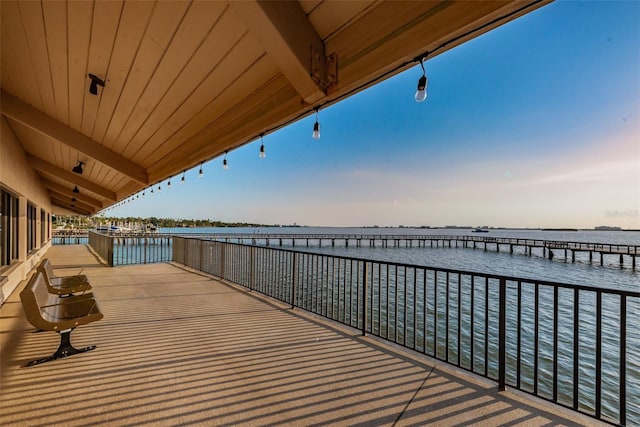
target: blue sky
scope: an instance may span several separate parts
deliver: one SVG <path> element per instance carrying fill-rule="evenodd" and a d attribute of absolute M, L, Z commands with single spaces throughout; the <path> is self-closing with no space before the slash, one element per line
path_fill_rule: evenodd
<path fill-rule="evenodd" d="M 425 62 L 429 81 L 427 101 L 417 104 L 413 98 L 420 70 L 418 66 L 320 112 L 321 140 L 311 139 L 314 117 L 309 117 L 264 137 L 267 158 L 258 159 L 259 140 L 228 154 L 229 170 L 223 170 L 221 157 L 204 164 L 205 178 L 197 178 L 197 169 L 187 171 L 185 186 L 175 177 L 169 190 L 163 181 L 163 192 L 108 211 L 107 216 L 198 218 L 262 223 L 340 226 L 381 225 L 482 225 L 516 227 L 571 227 L 588 228 L 603 224 L 640 229 L 640 1 L 558 1 Z"/>

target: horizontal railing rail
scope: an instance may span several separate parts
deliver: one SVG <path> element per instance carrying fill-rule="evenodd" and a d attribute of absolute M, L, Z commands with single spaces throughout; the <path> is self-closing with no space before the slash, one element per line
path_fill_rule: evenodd
<path fill-rule="evenodd" d="M 449 269 L 372 260 L 175 236 L 173 244 L 173 261 L 211 274 L 319 315 L 454 365 L 496 381 L 500 389 L 509 386 L 610 423 L 625 425 L 640 424 L 640 330 L 640 292 L 592 287 Z"/>

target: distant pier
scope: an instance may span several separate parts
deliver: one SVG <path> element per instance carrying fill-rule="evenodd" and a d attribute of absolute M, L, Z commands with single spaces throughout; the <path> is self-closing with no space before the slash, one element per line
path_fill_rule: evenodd
<path fill-rule="evenodd" d="M 221 241 L 267 246 L 289 244 L 294 247 L 298 245 L 311 246 L 322 246 L 326 243 L 330 243 L 331 247 L 339 246 L 350 247 L 406 247 L 411 248 L 434 247 L 463 248 L 480 249 L 486 251 L 507 252 L 512 254 L 518 250 L 525 255 L 545 257 L 551 260 L 559 258 L 567 262 L 576 263 L 576 255 L 581 253 L 588 254 L 588 260 L 589 264 L 597 263 L 604 266 L 605 256 L 610 257 L 615 256 L 621 268 L 628 265 L 632 270 L 636 270 L 638 264 L 637 259 L 640 255 L 640 245 L 577 242 L 516 238 L 502 238 L 483 236 L 449 235 L 381 235 L 359 234 L 288 234 L 218 233 L 198 236 Z"/>

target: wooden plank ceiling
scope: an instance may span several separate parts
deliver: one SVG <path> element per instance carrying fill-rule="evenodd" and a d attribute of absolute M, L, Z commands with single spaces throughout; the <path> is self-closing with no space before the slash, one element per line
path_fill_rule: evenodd
<path fill-rule="evenodd" d="M 215 1 L 1 1 L 1 111 L 28 155 L 29 163 L 41 176 L 54 204 L 71 209 L 71 197 L 77 196 L 72 209 L 81 214 L 92 214 L 155 183 L 256 139 L 261 134 L 271 131 L 412 66 L 427 52 L 432 57 L 548 3 L 551 0 L 481 1 L 332 1 L 328 0 L 274 1 L 248 0 L 235 2 Z M 95 96 L 89 93 L 89 72 L 106 81 Z M 84 163 L 83 175 L 70 172 L 79 160 Z M 76 185 L 81 193 L 71 193 Z"/>

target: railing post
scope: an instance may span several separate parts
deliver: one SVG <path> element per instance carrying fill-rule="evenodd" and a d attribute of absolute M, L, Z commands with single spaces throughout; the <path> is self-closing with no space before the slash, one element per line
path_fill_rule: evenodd
<path fill-rule="evenodd" d="M 619 376 L 620 380 L 619 387 L 619 400 L 620 404 L 619 413 L 619 421 L 620 425 L 626 425 L 626 377 L 627 373 L 626 348 L 627 325 L 626 314 L 627 310 L 626 295 L 620 295 L 620 332 L 619 355 L 620 362 L 619 367 Z"/>
<path fill-rule="evenodd" d="M 224 279 L 226 279 L 225 274 L 225 257 L 226 243 L 221 243 L 221 247 L 220 249 L 221 253 L 220 258 L 220 266 L 221 272 L 220 277 Z"/>
<path fill-rule="evenodd" d="M 367 299 L 367 287 L 368 265 L 366 261 L 364 261 L 363 276 L 363 284 L 362 305 L 363 309 L 362 310 L 362 336 L 366 336 L 368 312 L 367 308 L 368 304 Z"/>
<path fill-rule="evenodd" d="M 498 347 L 499 355 L 499 364 L 498 387 L 500 391 L 506 391 L 506 279 L 502 278 L 501 277 L 499 285 L 499 343 Z"/>
<path fill-rule="evenodd" d="M 114 266 L 114 247 L 115 241 L 113 237 L 108 237 L 109 244 L 108 245 L 107 261 L 109 266 L 112 267 Z"/>
<path fill-rule="evenodd" d="M 297 267 L 298 263 L 298 254 L 294 252 L 293 256 L 292 269 L 292 277 L 291 300 L 291 309 L 295 308 L 296 304 L 295 302 L 296 300 L 297 274 L 297 270 L 298 271 Z"/>
<path fill-rule="evenodd" d="M 255 287 L 255 253 L 256 249 L 255 246 L 251 246 L 250 249 L 250 277 L 249 290 L 252 291 Z"/>

